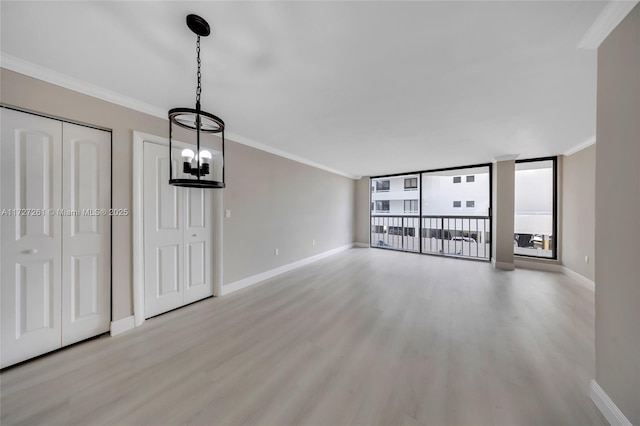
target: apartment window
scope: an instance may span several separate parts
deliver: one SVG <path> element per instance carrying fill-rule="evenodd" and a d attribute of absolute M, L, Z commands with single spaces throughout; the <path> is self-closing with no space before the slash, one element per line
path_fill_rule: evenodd
<path fill-rule="evenodd" d="M 390 203 L 389 200 L 379 200 L 377 201 L 376 202 L 376 210 L 380 212 L 388 212 Z"/>
<path fill-rule="evenodd" d="M 556 157 L 547 158 L 516 161 L 515 174 L 514 208 L 515 212 L 514 223 L 514 254 L 524 256 L 556 259 L 557 236 L 556 209 L 557 162 Z"/>
<path fill-rule="evenodd" d="M 374 209 L 374 202 L 371 202 L 371 211 L 375 210 Z"/>
<path fill-rule="evenodd" d="M 475 206 L 475 201 L 466 201 L 466 207 L 469 208 L 474 208 Z"/>
<path fill-rule="evenodd" d="M 418 211 L 418 200 L 405 200 L 404 203 L 404 212 L 407 213 L 417 213 Z"/>
<path fill-rule="evenodd" d="M 475 176 L 473 175 L 469 175 L 467 176 L 466 177 L 466 182 L 469 183 L 475 182 Z"/>
<path fill-rule="evenodd" d="M 381 234 L 384 232 L 384 227 L 381 225 L 373 225 L 372 228 L 372 233 L 376 233 Z"/>
<path fill-rule="evenodd" d="M 453 207 L 456 208 L 460 208 L 461 206 L 461 201 L 453 201 Z"/>
<path fill-rule="evenodd" d="M 411 227 L 405 227 L 404 230 L 404 236 L 407 237 L 407 236 L 411 237 L 415 237 L 415 228 Z"/>
<path fill-rule="evenodd" d="M 404 181 L 404 189 L 407 190 L 413 190 L 417 189 L 418 185 L 418 179 L 416 178 L 405 178 Z"/>
<path fill-rule="evenodd" d="M 461 183 L 461 176 L 456 176 L 454 178 L 453 176 L 453 181 L 454 185 L 456 183 Z"/>
<path fill-rule="evenodd" d="M 403 228 L 400 226 L 389 226 L 388 231 L 389 235 L 393 235 L 402 236 L 403 234 Z"/>
<path fill-rule="evenodd" d="M 376 181 L 376 190 L 377 192 L 384 191 L 389 191 L 390 189 L 390 180 L 378 180 L 380 181 Z"/>

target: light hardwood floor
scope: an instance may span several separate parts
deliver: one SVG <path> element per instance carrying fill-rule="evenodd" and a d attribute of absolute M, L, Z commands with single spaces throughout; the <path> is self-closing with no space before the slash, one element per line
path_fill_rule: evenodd
<path fill-rule="evenodd" d="M 353 249 L 222 298 L 209 299 L 150 320 L 141 327 L 123 335 L 93 340 L 2 372 L 1 376 L 1 424 L 88 424 L 329 425 L 572 425 L 607 424 L 588 397 L 589 382 L 594 376 L 594 292 L 563 275 L 525 270 L 495 271 L 490 264 L 373 249 Z"/>

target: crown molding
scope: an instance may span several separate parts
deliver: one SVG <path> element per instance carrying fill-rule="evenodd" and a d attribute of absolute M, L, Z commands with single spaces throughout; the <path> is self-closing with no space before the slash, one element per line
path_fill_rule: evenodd
<path fill-rule="evenodd" d="M 610 1 L 604 8 L 584 35 L 578 45 L 578 48 L 585 49 L 597 49 L 608 36 L 633 9 L 640 1 L 638 0 L 624 0 L 620 1 Z"/>
<path fill-rule="evenodd" d="M 147 114 L 163 119 L 167 119 L 167 111 L 158 107 L 151 105 L 113 91 L 108 90 L 87 82 L 58 72 L 7 54 L 0 51 L 0 66 L 3 68 L 74 91 Z"/>
<path fill-rule="evenodd" d="M 0 67 L 52 84 L 137 111 L 162 119 L 167 120 L 167 110 L 98 86 L 16 57 L 0 51 Z M 307 165 L 352 179 L 360 179 L 360 176 L 354 175 L 328 167 L 313 161 L 250 139 L 234 133 L 227 132 L 227 139 L 263 151 Z"/>
<path fill-rule="evenodd" d="M 227 133 L 229 139 L 235 142 L 266 152 L 300 163 L 332 173 L 356 180 L 360 180 L 361 176 L 351 174 L 325 166 L 321 164 L 276 148 L 267 145 L 242 136 L 234 133 Z"/>
<path fill-rule="evenodd" d="M 574 154 L 596 143 L 596 138 L 597 137 L 593 136 L 592 137 L 581 143 L 575 146 L 564 153 L 562 154 L 565 156 L 569 156 Z"/>

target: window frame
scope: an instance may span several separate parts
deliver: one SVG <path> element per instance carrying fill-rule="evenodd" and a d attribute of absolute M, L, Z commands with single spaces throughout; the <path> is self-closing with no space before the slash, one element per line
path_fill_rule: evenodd
<path fill-rule="evenodd" d="M 419 204 L 418 200 L 408 199 L 410 200 L 404 200 L 404 208 L 403 212 L 406 213 L 418 213 L 419 211 Z M 411 208 L 413 203 L 415 203 L 415 210 Z M 407 202 L 409 202 L 409 209 L 407 209 Z"/>
<path fill-rule="evenodd" d="M 404 178 L 404 190 L 407 191 L 411 191 L 418 190 L 418 178 L 416 177 L 411 177 L 407 178 Z M 407 181 L 411 181 L 414 180 L 415 182 L 415 186 L 407 186 Z"/>
<path fill-rule="evenodd" d="M 482 217 L 489 220 L 488 228 L 488 253 L 492 253 L 493 241 L 493 236 L 491 231 L 493 228 L 493 209 L 491 203 L 493 199 L 493 173 L 494 163 L 487 163 L 471 164 L 459 166 L 421 170 L 416 170 L 405 172 L 371 176 L 368 178 L 370 183 L 377 180 L 384 180 L 396 177 L 401 177 L 412 175 L 417 175 L 420 192 L 419 199 L 419 204 L 418 217 L 421 218 L 423 213 L 422 196 L 422 182 L 423 174 L 428 173 L 448 171 L 463 171 L 467 169 L 474 169 L 482 167 L 487 167 L 489 178 L 487 183 L 489 192 L 488 198 L 490 202 L 487 215 Z M 422 237 L 418 238 L 419 246 L 417 253 L 429 256 L 443 256 L 440 254 L 436 254 L 422 251 Z M 405 250 L 394 248 L 383 248 L 375 245 L 371 239 L 371 233 L 369 233 L 369 247 L 374 248 L 395 250 L 396 251 L 411 252 Z M 382 217 L 386 215 L 377 215 L 372 211 L 369 216 L 369 224 L 373 224 L 373 219 L 377 217 Z M 421 230 L 419 235 L 422 235 L 422 229 L 428 229 L 419 224 Z M 479 261 L 491 261 L 491 254 L 488 259 L 482 259 Z M 372 201 L 373 190 L 369 194 L 369 199 Z M 461 258 L 467 260 L 476 261 L 476 259 L 470 258 Z"/>
<path fill-rule="evenodd" d="M 390 212 L 390 200 L 376 200 L 375 203 L 375 211 L 378 212 Z M 387 204 L 387 208 L 386 210 L 382 209 L 378 209 L 378 203 L 383 203 L 386 202 Z"/>
<path fill-rule="evenodd" d="M 381 180 L 376 180 L 375 183 L 376 192 L 389 192 L 390 190 L 390 181 L 389 179 L 383 180 L 385 179 L 379 179 Z M 379 184 L 383 182 L 386 182 L 387 184 L 387 188 L 385 189 L 381 189 L 379 188 Z"/>
<path fill-rule="evenodd" d="M 515 164 L 522 163 L 530 163 L 548 161 L 552 161 L 552 223 L 552 227 L 553 237 L 551 242 L 552 252 L 552 257 L 547 257 L 524 254 L 518 254 L 514 253 L 514 257 L 525 258 L 540 259 L 550 261 L 558 261 L 558 156 L 552 156 L 550 157 L 540 157 L 536 158 L 515 160 Z M 514 171 L 514 186 L 515 184 L 515 169 Z M 512 233 L 515 235 L 515 228 Z"/>

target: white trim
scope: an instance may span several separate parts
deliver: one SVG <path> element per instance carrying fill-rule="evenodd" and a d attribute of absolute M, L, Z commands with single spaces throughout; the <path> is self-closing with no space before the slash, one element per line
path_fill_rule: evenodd
<path fill-rule="evenodd" d="M 133 329 L 136 327 L 135 322 L 134 316 L 130 316 L 111 322 L 110 331 L 110 336 L 115 336 L 123 333 Z"/>
<path fill-rule="evenodd" d="M 87 82 L 13 56 L 0 51 L 0 66 L 9 70 L 22 74 L 56 85 L 90 96 L 162 119 L 167 120 L 167 110 L 138 100 L 116 92 L 108 90 Z M 357 180 L 362 177 L 337 170 L 313 161 L 244 137 L 232 132 L 226 132 L 226 139 L 235 142 L 316 168 Z"/>
<path fill-rule="evenodd" d="M 268 279 L 301 267 L 338 253 L 352 248 L 355 244 L 351 243 L 310 257 L 299 260 L 295 262 L 242 279 L 225 285 L 222 288 L 222 295 L 226 295 L 239 290 L 253 285 Z"/>
<path fill-rule="evenodd" d="M 567 276 L 573 279 L 593 291 L 595 290 L 595 282 L 592 280 L 580 274 L 565 266 L 562 266 L 562 273 Z"/>
<path fill-rule="evenodd" d="M 514 260 L 515 267 L 519 268 L 537 270 L 560 273 L 562 272 L 562 265 L 554 261 L 540 261 L 538 262 L 526 259 L 516 258 Z"/>
<path fill-rule="evenodd" d="M 132 183 L 133 187 L 132 206 L 132 217 L 133 249 L 132 253 L 133 265 L 133 308 L 135 320 L 135 326 L 140 326 L 145 321 L 144 312 L 144 243 L 143 225 L 144 221 L 143 214 L 143 145 L 144 141 L 149 135 L 137 131 L 133 131 L 133 166 Z"/>
<path fill-rule="evenodd" d="M 158 107 L 142 102 L 138 100 L 67 75 L 58 72 L 0 51 L 0 64 L 3 68 L 41 80 L 74 91 L 147 114 L 160 118 L 167 119 L 167 111 Z"/>
<path fill-rule="evenodd" d="M 598 384 L 595 380 L 591 380 L 590 389 L 590 395 L 591 399 L 609 423 L 613 426 L 632 426 L 632 424 Z"/>
<path fill-rule="evenodd" d="M 627 0 L 623 1 L 609 1 L 600 13 L 591 26 L 584 35 L 578 45 L 578 48 L 587 49 L 597 49 L 601 44 L 620 23 L 634 8 L 639 1 L 635 0 Z"/>
<path fill-rule="evenodd" d="M 516 268 L 515 267 L 514 263 L 510 262 L 499 262 L 494 260 L 496 259 L 492 259 L 491 263 L 495 269 L 498 269 L 508 271 L 512 271 Z"/>
<path fill-rule="evenodd" d="M 563 155 L 568 156 L 572 155 L 582 150 L 587 148 L 592 145 L 596 143 L 596 137 L 594 136 L 575 146 L 564 153 Z"/>
<path fill-rule="evenodd" d="M 370 248 L 370 245 L 368 243 L 356 242 L 352 244 L 354 247 L 363 248 Z"/>
<path fill-rule="evenodd" d="M 246 138 L 234 133 L 228 132 L 228 139 L 241 144 L 291 160 L 300 163 L 308 165 L 312 167 L 327 171 L 334 174 L 340 175 L 355 180 L 359 180 L 362 176 L 355 175 L 340 171 L 323 165 L 308 159 L 287 152 L 250 139 Z"/>
<path fill-rule="evenodd" d="M 145 305 L 144 298 L 144 235 L 143 230 L 144 216 L 143 187 L 143 166 L 144 162 L 143 147 L 144 141 L 168 146 L 169 139 L 133 130 L 133 176 L 132 180 L 133 190 L 132 217 L 133 227 L 133 300 L 135 327 L 140 326 L 145 320 L 144 309 Z M 213 250 L 213 296 L 221 296 L 222 270 L 222 229 L 223 199 L 222 191 L 218 190 L 213 193 L 214 203 L 213 213 L 214 227 Z M 177 146 L 187 146 L 186 144 L 176 141 L 171 142 Z"/>

